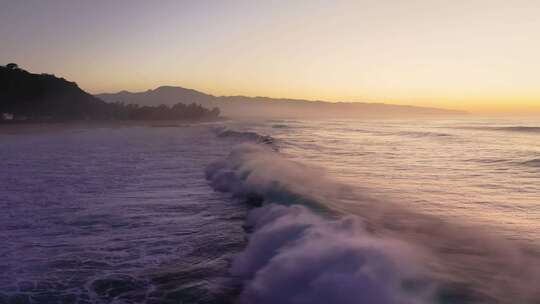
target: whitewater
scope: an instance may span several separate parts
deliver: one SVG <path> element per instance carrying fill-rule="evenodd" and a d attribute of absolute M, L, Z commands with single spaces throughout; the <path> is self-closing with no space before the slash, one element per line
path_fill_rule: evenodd
<path fill-rule="evenodd" d="M 110 126 L 31 127 L 0 132 L 2 169 L 0 175 L 1 209 L 7 211 L 0 215 L 0 303 L 406 303 L 537 303 L 540 299 L 540 140 L 540 120 L 470 119 L 455 120 L 330 120 L 322 121 L 282 120 L 230 122 L 177 127 L 163 127 L 148 125 Z"/>

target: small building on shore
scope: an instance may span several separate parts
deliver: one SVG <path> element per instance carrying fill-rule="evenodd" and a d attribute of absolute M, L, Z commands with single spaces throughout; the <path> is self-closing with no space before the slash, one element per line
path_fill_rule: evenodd
<path fill-rule="evenodd" d="M 10 121 L 14 119 L 14 115 L 11 113 L 1 113 L 0 118 L 0 120 L 9 121 Z"/>

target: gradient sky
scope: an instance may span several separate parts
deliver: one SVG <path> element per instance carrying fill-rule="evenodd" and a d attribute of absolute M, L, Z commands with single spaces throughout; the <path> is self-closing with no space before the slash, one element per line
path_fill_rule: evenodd
<path fill-rule="evenodd" d="M 53 73 L 76 82 L 84 89 L 92 93 L 150 89 L 165 84 L 189 87 L 217 95 L 241 95 L 320 99 L 334 101 L 367 101 L 434 106 L 482 112 L 523 112 L 540 111 L 540 1 L 459 0 L 329 1 L 316 0 L 268 1 L 76 0 L 0 0 L 0 63 L 16 62 L 29 71 Z"/>

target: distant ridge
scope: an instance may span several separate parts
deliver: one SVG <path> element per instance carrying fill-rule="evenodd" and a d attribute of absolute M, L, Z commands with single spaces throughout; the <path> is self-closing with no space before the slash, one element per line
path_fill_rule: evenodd
<path fill-rule="evenodd" d="M 188 104 L 194 102 L 202 105 L 209 104 L 217 97 L 194 90 L 180 87 L 166 86 L 161 86 L 154 90 L 149 90 L 142 92 L 137 92 L 121 91 L 117 93 L 109 93 L 94 95 L 102 100 L 109 102 L 116 102 L 118 101 L 131 104 L 135 104 L 153 106 L 157 106 L 162 104 L 171 105 L 180 102 Z"/>
<path fill-rule="evenodd" d="M 280 98 L 236 96 L 215 96 L 191 89 L 174 86 L 162 86 L 155 89 L 142 92 L 133 92 L 123 91 L 116 93 L 107 93 L 95 95 L 106 102 L 121 102 L 130 104 L 149 105 L 154 106 L 162 104 L 169 105 L 180 102 L 188 104 L 194 102 L 208 108 L 219 107 L 225 116 L 234 117 L 262 117 L 285 118 L 348 118 L 381 117 L 428 116 L 461 115 L 466 114 L 462 111 L 425 107 L 386 104 L 381 103 L 347 102 L 330 102 L 317 100 L 313 101 L 309 100 Z"/>

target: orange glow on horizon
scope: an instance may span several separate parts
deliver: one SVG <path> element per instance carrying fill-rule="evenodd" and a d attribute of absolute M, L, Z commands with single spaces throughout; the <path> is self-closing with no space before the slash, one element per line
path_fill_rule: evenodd
<path fill-rule="evenodd" d="M 120 1 L 37 2 L 30 6 L 22 1 L 12 1 L 0 10 L 3 46 L 0 63 L 15 62 L 29 71 L 40 73 L 52 73 L 78 83 L 80 87 L 91 93 L 116 92 L 122 90 L 143 91 L 165 85 L 177 85 L 215 95 L 238 95 L 335 101 L 377 102 L 456 109 L 479 113 L 521 113 L 540 112 L 540 39 L 535 39 L 540 31 L 540 1 L 464 0 L 442 2 L 421 0 L 402 1 L 338 0 L 330 4 L 323 1 L 269 1 L 191 2 L 164 0 L 158 5 L 151 1 Z"/>

